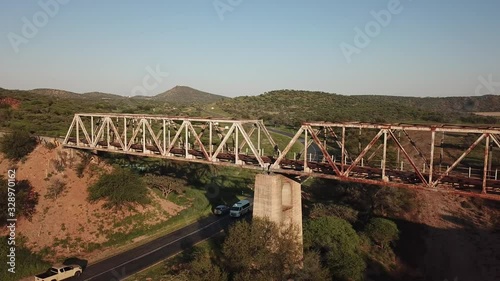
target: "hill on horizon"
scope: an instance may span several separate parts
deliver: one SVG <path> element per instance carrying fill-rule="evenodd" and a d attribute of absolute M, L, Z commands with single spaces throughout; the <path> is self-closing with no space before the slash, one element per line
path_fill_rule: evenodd
<path fill-rule="evenodd" d="M 154 96 L 135 96 L 130 98 L 138 100 L 154 100 L 178 104 L 209 103 L 215 102 L 230 98 L 220 95 L 213 94 L 186 86 L 176 86 L 171 89 Z M 35 94 L 58 98 L 74 98 L 97 99 L 124 99 L 129 97 L 120 95 L 96 91 L 85 93 L 77 93 L 65 90 L 44 88 L 36 88 L 38 89 L 27 90 L 26 92 L 34 93 Z"/>
<path fill-rule="evenodd" d="M 38 89 L 34 89 L 26 91 L 26 92 L 30 92 L 35 94 L 53 97 L 66 98 L 80 98 L 83 96 L 80 94 L 69 91 L 56 89 L 42 88 L 36 88 Z"/>
<path fill-rule="evenodd" d="M 158 100 L 167 102 L 183 104 L 198 103 L 211 103 L 216 102 L 221 100 L 230 99 L 230 98 L 220 95 L 213 94 L 202 91 L 186 86 L 176 86 L 171 89 L 152 97 L 153 100 Z"/>

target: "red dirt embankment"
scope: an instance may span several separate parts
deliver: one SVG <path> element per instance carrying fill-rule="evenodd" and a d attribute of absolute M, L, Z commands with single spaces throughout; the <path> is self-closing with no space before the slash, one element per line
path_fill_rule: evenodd
<path fill-rule="evenodd" d="M 18 100 L 10 97 L 6 97 L 4 98 L 0 98 L 0 105 L 7 105 L 11 107 L 13 109 L 18 109 L 21 104 L 22 103 Z"/>
<path fill-rule="evenodd" d="M 88 194 L 87 187 L 96 181 L 99 173 L 110 171 L 111 167 L 93 160 L 80 179 L 77 175 L 74 168 L 80 162 L 80 158 L 75 151 L 59 147 L 51 150 L 40 144 L 27 158 L 24 162 L 14 163 L 9 162 L 0 155 L 0 173 L 5 176 L 8 169 L 16 168 L 16 180 L 28 180 L 39 194 L 39 202 L 36 208 L 36 212 L 30 221 L 24 218 L 18 218 L 17 234 L 25 237 L 28 245 L 33 251 L 39 251 L 45 248 L 55 252 L 46 258 L 51 261 L 72 256 L 94 260 L 98 255 L 102 255 L 102 249 L 88 253 L 85 248 L 93 243 L 101 243 L 107 241 L 109 235 L 118 232 L 128 232 L 134 227 L 134 223 L 124 224 L 117 227 L 117 223 L 137 217 L 147 225 L 159 223 L 178 213 L 183 208 L 171 202 L 160 198 L 151 192 L 153 202 L 150 206 L 142 207 L 138 206 L 135 210 L 118 211 L 103 209 L 103 202 L 91 203 L 87 201 Z M 57 199 L 46 198 L 47 190 L 57 180 L 65 183 L 66 189 Z M 55 166 L 57 161 L 66 163 L 64 169 L 59 168 L 59 173 Z M 0 235 L 5 234 L 5 230 L 1 230 Z"/>

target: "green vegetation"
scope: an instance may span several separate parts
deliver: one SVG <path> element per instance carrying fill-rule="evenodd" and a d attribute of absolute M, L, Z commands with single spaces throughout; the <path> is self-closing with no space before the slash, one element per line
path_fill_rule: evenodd
<path fill-rule="evenodd" d="M 12 273 L 6 270 L 11 267 L 7 265 L 8 259 L 7 255 L 10 251 L 10 247 L 7 242 L 7 237 L 2 237 L 0 245 L 0 253 L 2 253 L 0 260 L 2 265 L 2 269 L 0 273 L 0 280 L 5 281 L 15 281 L 19 280 L 24 277 L 36 274 L 43 272 L 52 265 L 43 260 L 42 255 L 34 253 L 24 246 L 24 240 L 22 236 L 16 236 L 15 254 L 16 264 L 15 269 L 15 273 Z"/>
<path fill-rule="evenodd" d="M 238 169 L 221 167 L 215 168 L 210 166 L 190 163 L 174 163 L 157 159 L 139 158 L 129 159 L 125 156 L 112 154 L 102 154 L 100 158 L 116 166 L 124 166 L 114 170 L 134 171 L 129 173 L 139 178 L 144 186 L 148 186 L 161 197 L 168 195 L 168 200 L 185 208 L 173 217 L 164 211 L 162 212 L 163 220 L 153 225 L 145 223 L 151 220 L 153 214 L 149 212 L 136 214 L 114 223 L 113 228 L 109 230 L 100 230 L 99 234 L 106 237 L 107 241 L 101 244 L 89 243 L 83 246 L 84 250 L 91 251 L 101 247 L 115 247 L 128 244 L 138 237 L 147 237 L 141 243 L 171 232 L 196 221 L 201 218 L 211 214 L 212 208 L 219 204 L 231 204 L 241 199 L 251 195 L 250 184 L 253 179 L 254 172 Z M 110 174 L 104 174 L 96 184 L 88 189 L 97 189 L 97 184 L 102 184 L 102 179 L 108 178 Z M 125 231 L 119 230 L 128 225 L 133 225 L 133 228 L 129 228 Z M 152 201 L 153 206 L 158 203 Z M 165 189 L 166 195 L 161 189 Z M 112 182 L 119 180 L 115 178 Z"/>
<path fill-rule="evenodd" d="M 320 281 L 327 280 L 332 280 L 331 273 L 328 268 L 324 266 L 321 260 L 321 256 L 319 252 L 311 251 L 305 251 L 303 254 L 303 259 L 302 261 L 303 265 L 300 271 L 296 272 L 296 280 L 300 280 L 309 281 L 316 280 Z"/>
<path fill-rule="evenodd" d="M 311 196 L 310 200 L 305 202 L 308 206 L 309 212 L 314 215 L 314 204 L 324 204 L 323 208 L 327 208 L 327 211 L 338 212 L 338 209 L 347 207 L 356 211 L 361 214 L 372 216 L 386 216 L 390 215 L 396 217 L 401 214 L 413 210 L 417 207 L 417 203 L 413 199 L 414 196 L 411 190 L 397 188 L 374 186 L 323 179 L 314 179 L 305 183 L 304 187 Z M 354 213 L 348 210 L 348 213 L 334 214 L 347 220 L 352 222 Z M 319 205 L 315 208 L 322 208 Z M 340 207 L 331 205 L 341 205 Z M 316 210 L 321 212 L 321 209 Z"/>
<path fill-rule="evenodd" d="M 140 213 L 127 217 L 126 219 L 115 222 L 112 229 L 105 231 L 101 229 L 99 233 L 107 238 L 107 241 L 102 243 L 94 243 L 92 242 L 82 245 L 83 250 L 90 252 L 105 247 L 120 247 L 120 252 L 133 246 L 137 246 L 137 243 L 131 244 L 131 241 L 139 237 L 143 238 L 140 243 L 145 243 L 166 234 L 181 228 L 194 222 L 202 217 L 206 216 L 211 213 L 210 205 L 203 192 L 199 190 L 188 187 L 185 191 L 182 196 L 186 197 L 189 204 L 184 205 L 186 208 L 176 215 L 171 217 L 167 214 L 163 214 L 169 218 L 153 225 L 149 225 L 144 222 L 151 219 L 152 214 L 150 212 L 146 213 Z M 133 227 L 127 231 L 120 231 L 119 228 L 125 226 L 129 226 L 133 224 Z M 70 248 L 77 247 L 82 243 L 73 243 L 73 241 L 68 241 Z"/>
<path fill-rule="evenodd" d="M 259 280 L 286 280 L 290 278 L 297 280 L 362 280 L 370 274 L 385 276 L 394 269 L 396 259 L 393 251 L 399 231 L 395 223 L 387 219 L 373 217 L 379 214 L 393 215 L 415 207 L 411 202 L 412 194 L 404 190 L 392 189 L 343 183 L 326 180 L 315 179 L 307 182 L 304 186 L 307 198 L 304 211 L 308 218 L 304 222 L 304 254 L 301 268 L 296 268 L 293 259 L 294 245 L 287 244 L 288 238 L 283 239 L 276 226 L 266 225 L 265 221 L 256 220 L 251 224 L 241 221 L 229 229 L 226 236 L 216 237 L 213 241 L 204 243 L 202 249 L 196 246 L 194 251 L 188 251 L 175 258 L 166 261 L 140 274 L 143 278 L 151 277 L 158 280 L 159 276 L 164 280 L 227 280 Z M 172 165 L 163 162 L 159 167 L 153 165 L 151 160 L 149 166 L 142 164 L 145 174 L 154 167 L 166 175 L 176 175 L 186 181 L 204 187 L 203 198 L 207 212 L 210 206 L 222 201 L 225 196 L 219 194 L 214 201 L 211 196 L 213 187 L 226 186 L 218 191 L 230 190 L 234 193 L 227 198 L 232 198 L 247 177 L 251 180 L 251 175 L 237 174 L 237 170 L 226 168 L 222 169 L 186 163 Z M 180 204 L 189 204 L 184 192 L 172 192 L 169 196 L 170 200 Z M 185 190 L 199 192 L 202 191 L 194 188 Z M 276 237 L 281 237 L 280 242 L 274 241 Z M 269 250 L 271 244 L 275 245 L 272 251 Z"/>
<path fill-rule="evenodd" d="M 222 254 L 225 261 L 224 266 L 227 270 L 233 276 L 232 280 L 285 280 L 292 276 L 294 272 L 299 270 L 298 265 L 301 252 L 300 245 L 296 242 L 298 238 L 296 230 L 290 227 L 286 227 L 282 229 L 277 225 L 269 221 L 254 218 L 251 224 L 244 221 L 240 221 L 230 228 L 222 248 Z"/>
<path fill-rule="evenodd" d="M 403 189 L 388 187 L 379 188 L 375 189 L 371 200 L 372 204 L 371 208 L 374 215 L 381 216 L 386 216 L 388 215 L 397 216 L 403 213 L 409 212 L 417 207 L 417 203 L 413 198 L 411 191 Z"/>
<path fill-rule="evenodd" d="M 345 220 L 352 224 L 354 224 L 358 219 L 358 214 L 359 212 L 347 206 L 331 203 L 333 204 L 314 203 L 309 214 L 309 217 L 314 219 L 317 218 L 329 216 L 334 216 Z"/>
<path fill-rule="evenodd" d="M 252 195 L 252 190 L 254 178 L 256 171 L 229 167 L 217 166 L 188 162 L 175 162 L 168 160 L 160 160 L 152 158 L 135 158 L 114 154 L 104 153 L 100 156 L 105 159 L 109 164 L 118 165 L 124 168 L 133 170 L 142 175 L 146 175 L 146 183 L 150 181 L 149 177 L 154 176 L 165 177 L 170 181 L 176 181 L 175 185 L 181 189 L 177 184 L 186 184 L 191 187 L 203 191 L 210 204 L 214 207 L 220 204 L 233 204 L 241 199 Z M 171 192 L 168 197 L 170 201 L 180 205 L 185 205 L 187 199 L 176 192 Z M 149 186 L 159 190 L 159 185 L 157 183 Z"/>
<path fill-rule="evenodd" d="M 386 248 L 394 241 L 398 240 L 399 236 L 399 231 L 397 225 L 393 222 L 389 220 L 382 218 L 372 218 L 365 228 L 365 232 L 368 237 L 381 248 Z"/>
<path fill-rule="evenodd" d="M 15 160 L 19 160 L 27 155 L 34 150 L 37 144 L 36 138 L 32 136 L 29 132 L 21 129 L 17 129 L 9 133 L 4 135 L 0 141 L 0 150 L 8 159 Z"/>
<path fill-rule="evenodd" d="M 188 110 L 187 106 L 177 105 L 145 99 L 111 98 L 90 98 L 77 94 L 71 93 L 67 95 L 52 95 L 29 91 L 12 90 L 0 89 L 0 128 L 6 130 L 12 130 L 20 128 L 37 135 L 57 137 L 64 136 L 68 128 L 75 113 L 80 112 L 100 112 L 156 114 L 173 115 L 183 115 L 183 112 Z M 1 103 L 2 98 L 8 98 L 18 101 L 20 105 L 17 109 L 5 104 Z"/>
<path fill-rule="evenodd" d="M 103 234 L 108 238 L 107 242 L 103 243 L 103 246 L 107 247 L 127 244 L 128 243 L 135 238 L 146 235 L 148 236 L 154 233 L 156 236 L 174 231 L 195 221 L 211 213 L 211 207 L 203 191 L 192 188 L 187 188 L 182 196 L 186 201 L 182 206 L 187 207 L 176 215 L 160 223 L 153 225 L 145 225 L 144 223 L 147 218 L 144 214 L 138 214 L 131 217 L 116 224 L 115 227 L 128 224 L 134 225 L 134 228 L 130 231 L 126 233 L 118 231 L 111 230 Z"/>
<path fill-rule="evenodd" d="M 3 188 L 0 189 L 0 194 L 1 198 L 15 198 L 15 207 L 15 211 L 13 215 L 17 218 L 20 216 L 25 216 L 29 221 L 36 210 L 37 203 L 38 205 L 39 194 L 33 190 L 33 187 L 29 181 L 25 180 L 17 181 L 15 187 L 14 186 L 15 192 L 14 190 L 15 197 L 8 193 L 13 191 L 8 190 L 8 180 L 4 178 L 0 175 L 0 184 Z M 8 208 L 13 207 L 4 202 L 0 206 L 0 226 L 6 225 L 6 220 L 9 216 L 10 211 Z"/>
<path fill-rule="evenodd" d="M 313 179 L 304 184 L 305 199 L 304 250 L 303 268 L 296 268 L 296 249 L 289 233 L 282 233 L 278 227 L 259 221 L 249 224 L 242 221 L 230 229 L 226 238 L 217 237 L 189 252 L 155 267 L 156 272 L 167 280 L 262 280 L 291 278 L 298 280 L 337 280 L 361 280 L 380 264 L 387 274 L 395 264 L 394 246 L 399 236 L 397 225 L 389 219 L 414 209 L 416 205 L 410 191 L 392 188 L 384 188 L 318 179 Z M 0 89 L 0 128 L 10 132 L 1 142 L 0 149 L 11 159 L 20 160 L 33 149 L 35 140 L 31 135 L 59 136 L 64 135 L 75 112 L 137 113 L 207 117 L 221 117 L 263 119 L 267 125 L 279 126 L 280 130 L 293 134 L 302 121 L 335 121 L 492 124 L 498 124 L 498 118 L 473 115 L 473 111 L 500 111 L 500 98 L 496 96 L 453 98 L 418 98 L 375 96 L 347 96 L 318 92 L 285 90 L 275 91 L 256 96 L 227 99 L 211 96 L 200 97 L 196 90 L 178 87 L 154 99 L 138 98 L 123 98 L 107 94 L 95 93 L 84 95 L 52 90 L 22 91 Z M 105 246 L 123 245 L 140 236 L 157 235 L 177 229 L 209 214 L 214 205 L 231 203 L 251 195 L 254 171 L 187 163 L 175 163 L 153 159 L 138 159 L 133 157 L 99 154 L 112 163 L 122 167 L 104 175 L 89 190 L 89 201 L 106 200 L 106 207 L 117 208 L 149 203 L 147 185 L 160 195 L 186 208 L 177 215 L 155 225 L 144 224 L 151 214 L 137 214 L 115 224 L 116 229 L 125 225 L 135 225 L 129 232 L 111 230 L 100 233 L 109 240 L 103 244 L 89 243 L 84 247 L 89 251 Z M 38 196 L 27 181 L 19 181 L 16 192 L 18 214 L 30 217 L 38 201 Z M 81 177 L 88 168 L 92 176 L 102 172 L 96 165 L 90 164 L 91 154 L 82 153 L 83 161 L 73 167 Z M 53 180 L 49 188 L 49 198 L 56 198 L 64 192 L 64 185 Z M 174 99 L 191 90 L 190 102 L 213 102 L 213 104 L 182 104 Z M 289 142 L 289 137 L 270 132 L 281 150 Z M 36 255 L 31 263 L 39 273 L 45 269 L 45 264 Z M 78 242 L 69 238 L 56 241 L 57 245 L 74 247 Z M 62 157 L 52 164 L 59 171 L 63 171 L 67 164 Z M 270 143 L 263 141 L 262 146 L 268 155 L 274 152 Z M 18 102 L 18 108 L 2 102 L 5 96 Z M 446 139 L 447 145 L 456 145 L 464 136 Z M 474 152 L 463 160 L 475 164 L 477 159 Z M 0 204 L 1 222 L 7 213 L 5 204 Z M 360 143 L 367 143 L 373 136 L 359 135 Z M 300 152 L 304 147 L 297 143 L 290 152 Z M 395 164 L 395 155 L 388 151 L 388 161 Z M 347 129 L 346 136 L 353 136 L 358 131 Z M 3 188 L 0 192 L 2 198 L 7 197 Z M 348 147 L 348 151 L 357 151 L 357 147 Z M 338 158 L 338 150 L 330 153 Z M 1 185 L 5 186 L 5 179 L 0 179 Z M 43 253 L 52 254 L 46 248 Z"/>
<path fill-rule="evenodd" d="M 79 178 L 83 177 L 84 173 L 85 170 L 90 163 L 92 156 L 92 154 L 86 151 L 77 151 L 79 158 L 81 159 L 80 163 L 77 164 L 75 168 L 76 173 Z"/>
<path fill-rule="evenodd" d="M 63 136 L 67 130 L 74 113 L 81 112 L 137 113 L 158 114 L 173 116 L 221 117 L 262 119 L 269 125 L 277 125 L 296 128 L 302 121 L 337 121 L 396 122 L 491 124 L 498 124 L 498 118 L 487 116 L 480 116 L 470 113 L 478 111 L 500 111 L 500 98 L 496 96 L 435 98 L 423 98 L 380 96 L 345 96 L 320 92 L 285 90 L 274 91 L 256 96 L 246 96 L 229 99 L 184 87 L 177 87 L 155 98 L 125 98 L 114 95 L 96 93 L 83 95 L 55 90 L 45 90 L 25 91 L 0 89 L 0 128 L 11 130 L 18 127 L 38 135 L 51 136 Z M 20 104 L 15 108 L 1 101 L 5 98 L 13 99 Z M 182 102 L 189 96 L 190 103 Z"/>
<path fill-rule="evenodd" d="M 304 254 L 301 269 L 296 267 L 297 261 L 293 262 L 294 245 L 287 242 L 294 239 L 283 238 L 275 225 L 267 225 L 265 221 L 256 220 L 251 224 L 241 221 L 227 231 L 227 236 L 215 237 L 211 242 L 203 243 L 201 249 L 197 247 L 141 273 L 137 276 L 166 280 L 227 280 L 270 280 L 285 280 L 290 277 L 296 280 L 362 280 L 370 274 L 386 276 L 394 269 L 396 259 L 393 249 L 397 240 L 399 231 L 395 223 L 390 220 L 376 217 L 383 214 L 392 216 L 415 207 L 411 192 L 404 190 L 384 188 L 317 179 L 313 179 L 304 184 L 304 190 L 307 194 L 304 211 L 308 218 L 304 222 Z M 189 163 L 172 163 L 160 161 L 136 159 L 128 164 L 149 175 L 153 171 L 159 171 L 152 181 L 175 176 L 193 187 L 168 194 L 168 199 L 182 205 L 189 204 L 191 198 L 196 194 L 200 196 L 192 206 L 202 208 L 194 211 L 208 214 L 212 206 L 221 203 L 231 203 L 238 199 L 235 196 L 242 187 L 251 185 L 253 174 L 249 171 L 244 171 L 228 168 L 213 167 Z M 109 236 L 114 242 L 130 240 L 144 232 L 134 232 L 132 236 L 113 234 Z M 187 208 L 178 216 L 171 218 L 167 222 L 182 221 L 182 216 L 194 210 Z M 116 157 L 112 163 L 121 162 Z M 280 241 L 273 241 L 280 236 Z M 141 224 L 135 221 L 130 223 Z"/>
<path fill-rule="evenodd" d="M 355 245 L 355 254 L 346 255 L 340 258 L 340 262 L 346 262 L 350 271 L 340 271 L 345 273 L 343 277 L 337 275 L 337 279 L 343 280 L 348 276 L 354 279 L 362 272 L 361 276 L 386 279 L 391 278 L 390 274 L 396 269 L 396 256 L 393 250 L 399 237 L 399 230 L 397 226 L 390 218 L 398 218 L 401 214 L 412 211 L 417 207 L 412 190 L 372 186 L 321 179 L 314 179 L 303 184 L 304 190 L 308 195 L 304 201 L 304 213 L 310 220 L 305 222 L 304 231 L 304 237 L 311 236 L 323 244 L 331 241 L 321 236 L 308 234 L 311 221 L 319 220 L 325 224 L 330 220 L 341 226 L 337 226 L 335 231 L 328 232 L 336 235 L 333 241 L 343 241 L 342 239 L 351 239 L 351 248 Z M 323 257 L 322 261 L 327 265 L 336 260 L 328 259 L 324 253 L 330 251 L 329 246 L 326 252 L 324 248 L 319 250 Z M 332 274 L 339 274 L 339 268 L 335 270 L 330 268 Z M 366 270 L 361 270 L 362 266 L 361 261 L 366 265 Z M 342 242 L 345 247 L 350 242 Z M 310 247 L 309 242 L 305 241 L 305 245 Z M 344 229 L 339 235 L 338 230 Z"/>
<path fill-rule="evenodd" d="M 497 118 L 477 116 L 470 113 L 476 111 L 500 111 L 500 98 L 493 96 L 470 97 L 434 98 L 424 98 L 381 96 L 345 96 L 321 92 L 289 90 L 276 90 L 257 96 L 244 96 L 218 102 L 217 105 L 233 117 L 248 118 L 257 118 L 265 120 L 269 124 L 287 126 L 297 128 L 302 121 L 335 121 L 392 122 L 477 123 L 496 124 Z"/>
<path fill-rule="evenodd" d="M 390 272 L 395 268 L 396 255 L 391 246 L 395 246 L 396 242 L 399 238 L 399 230 L 396 224 L 390 220 L 382 218 L 372 218 L 365 227 L 365 228 L 361 234 L 363 251 L 370 262 L 373 268 L 382 268 L 383 271 Z"/>
<path fill-rule="evenodd" d="M 217 265 L 212 262 L 209 252 L 201 252 L 196 255 L 195 260 L 190 263 L 190 269 L 187 275 L 189 280 L 196 281 L 214 280 L 227 281 L 228 279 L 228 274 L 225 272 Z"/>
<path fill-rule="evenodd" d="M 279 150 L 284 150 L 286 146 L 287 146 L 291 139 L 291 137 L 286 136 L 274 132 L 270 132 L 271 136 L 278 146 Z M 291 156 L 295 153 L 301 153 L 304 148 L 303 144 L 299 142 L 296 142 L 292 147 L 289 152 L 290 157 Z M 263 148 L 266 149 L 265 152 L 270 152 L 272 151 L 272 147 L 270 145 L 267 149 L 264 145 Z M 266 142 L 264 142 L 265 146 Z M 268 154 L 270 153 L 265 153 Z"/>
<path fill-rule="evenodd" d="M 147 278 L 151 278 L 151 280 L 174 281 L 190 281 L 187 275 L 187 271 L 186 270 L 190 262 L 194 260 L 197 256 L 215 255 L 221 253 L 216 253 L 214 249 L 218 249 L 223 241 L 222 235 L 217 235 L 201 242 L 171 258 L 158 263 L 148 268 L 125 279 L 130 281 L 135 280 L 147 280 Z"/>
<path fill-rule="evenodd" d="M 185 188 L 187 183 L 183 180 L 172 177 L 164 176 L 160 176 L 152 174 L 147 174 L 144 178 L 144 180 L 149 187 L 158 189 L 161 193 L 165 199 L 168 199 L 168 195 L 173 192 L 177 194 L 181 194 Z"/>
<path fill-rule="evenodd" d="M 254 218 L 251 223 L 244 221 L 239 221 L 229 228 L 226 236 L 219 235 L 199 244 L 193 248 L 187 250 L 181 254 L 135 276 L 135 279 L 150 278 L 165 280 L 194 280 L 198 281 L 225 280 L 290 280 L 330 280 L 328 269 L 321 265 L 318 252 L 305 252 L 302 267 L 300 263 L 302 250 L 296 242 L 297 233 L 293 228 L 287 227 L 282 228 L 267 220 L 258 219 Z"/>
<path fill-rule="evenodd" d="M 150 199 L 148 197 L 148 190 L 141 178 L 136 174 L 129 170 L 121 168 L 116 168 L 113 172 L 101 176 L 95 184 L 89 187 L 89 194 L 88 201 L 93 202 L 103 199 L 107 200 L 104 206 L 110 208 L 132 207 L 136 204 L 144 205 L 150 203 Z"/>
<path fill-rule="evenodd" d="M 304 228 L 304 245 L 305 249 L 318 251 L 322 253 L 322 256 L 335 279 L 342 280 L 363 280 L 364 272 L 366 266 L 360 249 L 361 241 L 356 232 L 348 222 L 342 219 L 334 217 L 321 217 L 307 222 Z"/>

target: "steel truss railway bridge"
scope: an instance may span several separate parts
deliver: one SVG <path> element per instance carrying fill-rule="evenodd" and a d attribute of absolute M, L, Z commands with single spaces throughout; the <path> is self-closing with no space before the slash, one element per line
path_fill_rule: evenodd
<path fill-rule="evenodd" d="M 64 147 L 125 154 L 261 170 L 281 174 L 309 177 L 309 176 L 368 184 L 447 192 L 496 200 L 500 200 L 500 176 L 498 172 L 500 165 L 500 127 L 478 127 L 447 125 L 437 125 L 393 124 L 305 122 L 294 134 L 287 146 L 279 147 L 262 120 L 242 120 L 178 117 L 154 115 L 120 114 L 97 114 L 78 113 L 74 117 L 63 142 Z"/>

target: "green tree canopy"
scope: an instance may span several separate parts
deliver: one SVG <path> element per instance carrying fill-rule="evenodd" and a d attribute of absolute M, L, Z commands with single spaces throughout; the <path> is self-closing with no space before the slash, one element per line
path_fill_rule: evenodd
<path fill-rule="evenodd" d="M 344 280 L 362 280 L 366 266 L 360 252 L 360 238 L 350 224 L 345 220 L 337 217 L 327 216 L 309 220 L 306 224 L 304 230 L 304 240 L 305 248 L 319 251 L 323 254 L 323 258 L 335 279 Z"/>
<path fill-rule="evenodd" d="M 289 227 L 279 226 L 268 220 L 254 218 L 252 222 L 240 221 L 231 227 L 224 242 L 222 251 L 226 266 L 229 272 L 234 274 L 233 280 L 286 280 L 299 270 L 300 261 L 302 256 L 302 249 L 300 243 L 297 243 L 298 233 L 295 228 Z"/>
<path fill-rule="evenodd" d="M 90 202 L 94 202 L 103 199 L 107 200 L 105 207 L 112 208 L 119 208 L 125 206 L 131 207 L 135 204 L 147 204 L 151 201 L 148 196 L 148 190 L 140 176 L 127 169 L 119 168 L 115 168 L 115 170 L 109 174 L 102 175 L 96 183 L 89 187 L 89 194 L 88 199 Z"/>
<path fill-rule="evenodd" d="M 331 274 L 328 268 L 324 267 L 321 262 L 321 257 L 319 252 L 313 251 L 304 251 L 303 265 L 301 269 L 296 273 L 294 280 L 314 281 L 331 280 Z"/>
<path fill-rule="evenodd" d="M 13 195 L 8 193 L 13 191 L 8 189 L 8 180 L 0 175 L 0 186 L 3 188 L 0 188 L 0 197 L 5 199 L 6 203 L 0 204 L 0 225 L 6 224 L 6 219 L 11 218 L 9 215 L 10 211 L 9 208 L 11 207 L 7 203 L 7 198 L 15 198 L 15 209 L 14 216 L 24 216 L 30 220 L 31 220 L 33 214 L 35 213 L 39 198 L 39 194 L 33 190 L 33 186 L 31 184 L 28 180 L 23 180 L 15 182 L 15 184 L 12 188 L 16 197 L 10 196 Z"/>
<path fill-rule="evenodd" d="M 0 149 L 2 153 L 4 153 L 7 158 L 13 160 L 18 160 L 24 157 L 33 151 L 37 144 L 36 138 L 30 135 L 30 133 L 24 130 L 18 129 L 10 133 L 4 135 L 0 142 Z"/>
<path fill-rule="evenodd" d="M 382 218 L 372 218 L 365 228 L 365 232 L 368 237 L 374 242 L 383 248 L 387 247 L 393 242 L 399 239 L 399 231 L 397 225 L 392 221 Z"/>
<path fill-rule="evenodd" d="M 182 193 L 185 189 L 187 182 L 181 179 L 176 178 L 167 176 L 160 176 L 152 174 L 148 174 L 144 176 L 145 183 L 151 188 L 156 188 L 161 191 L 164 197 L 167 198 L 169 194 L 173 192 L 178 194 Z"/>
<path fill-rule="evenodd" d="M 224 281 L 228 280 L 227 274 L 216 264 L 211 260 L 210 254 L 206 252 L 201 252 L 196 255 L 195 259 L 190 265 L 191 268 L 187 274 L 188 280 L 193 281 L 210 281 L 215 280 Z"/>
<path fill-rule="evenodd" d="M 358 211 L 352 208 L 345 205 L 337 204 L 330 204 L 314 203 L 309 215 L 310 218 L 315 218 L 327 216 L 333 216 L 344 219 L 353 225 L 357 221 Z"/>

